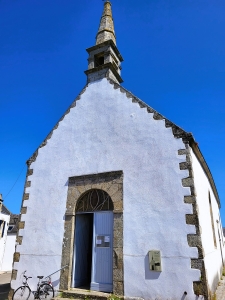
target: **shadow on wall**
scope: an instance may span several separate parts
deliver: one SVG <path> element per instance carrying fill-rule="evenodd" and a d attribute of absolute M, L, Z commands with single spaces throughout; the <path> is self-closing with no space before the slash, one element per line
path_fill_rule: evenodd
<path fill-rule="evenodd" d="M 181 296 L 181 300 L 185 300 L 185 299 L 187 295 L 187 294 L 184 293 L 182 297 Z M 197 299 L 196 298 L 196 300 L 197 300 Z"/>
<path fill-rule="evenodd" d="M 55 287 L 59 285 L 60 279 L 58 279 L 52 282 L 53 287 Z"/>
<path fill-rule="evenodd" d="M 215 275 L 212 282 L 212 286 L 210 291 L 211 293 L 215 293 L 216 289 L 217 289 L 220 278 L 220 276 L 218 273 L 216 274 Z M 222 275 L 222 272 L 221 273 Z"/>
<path fill-rule="evenodd" d="M 146 254 L 144 261 L 145 271 L 145 279 L 148 280 L 155 280 L 159 278 L 161 274 L 161 272 L 160 271 L 156 272 L 158 271 L 151 271 L 149 267 L 149 256 L 147 252 L 147 256 Z M 187 298 L 187 292 L 185 291 L 181 297 L 181 298 L 179 299 L 184 300 Z M 196 296 L 195 300 L 204 300 L 204 296 L 200 297 L 202 296 Z"/>
<path fill-rule="evenodd" d="M 159 278 L 161 274 L 161 272 L 151 271 L 149 268 L 149 261 L 148 252 L 147 255 L 146 255 L 144 260 L 145 272 L 145 279 L 148 280 L 155 280 Z"/>

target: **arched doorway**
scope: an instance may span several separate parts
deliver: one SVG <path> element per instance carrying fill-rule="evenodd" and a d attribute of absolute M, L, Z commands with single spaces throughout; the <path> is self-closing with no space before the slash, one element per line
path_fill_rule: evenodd
<path fill-rule="evenodd" d="M 123 259 L 123 171 L 112 171 L 101 173 L 68 177 L 68 187 L 64 225 L 64 234 L 62 244 L 62 252 L 61 267 L 68 266 L 68 268 L 62 270 L 60 277 L 60 289 L 67 290 L 74 286 L 75 264 L 75 253 L 74 249 L 76 228 L 75 219 L 79 212 L 76 213 L 76 208 L 78 209 L 77 203 L 85 194 L 91 190 L 97 189 L 105 191 L 110 197 L 113 203 L 113 279 L 113 293 L 115 294 L 124 295 L 124 282 Z M 103 210 L 92 211 L 91 213 L 104 212 Z M 111 210 L 106 210 L 105 212 L 111 212 Z M 83 213 L 89 213 L 87 212 L 83 211 Z"/>
<path fill-rule="evenodd" d="M 113 208 L 114 210 L 113 203 L 108 193 L 100 189 L 91 189 L 81 195 L 77 202 L 76 207 L 75 229 L 73 271 L 73 287 L 84 287 L 93 290 L 109 292 L 112 292 L 113 288 Z"/>

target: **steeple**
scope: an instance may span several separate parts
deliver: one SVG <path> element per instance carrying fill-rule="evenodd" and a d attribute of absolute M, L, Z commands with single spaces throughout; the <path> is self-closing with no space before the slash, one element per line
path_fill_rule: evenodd
<path fill-rule="evenodd" d="M 116 38 L 114 29 L 114 25 L 112 15 L 111 4 L 108 0 L 104 3 L 104 7 L 98 31 L 96 38 L 96 45 L 97 45 L 103 42 L 111 39 L 114 43 L 116 46 Z"/>
<path fill-rule="evenodd" d="M 85 71 L 87 78 L 88 83 L 105 78 L 109 78 L 118 83 L 124 82 L 123 81 L 120 75 L 121 71 L 121 63 L 123 59 L 121 55 L 116 46 L 116 40 L 113 21 L 112 15 L 111 4 L 109 1 L 104 2 L 104 7 L 98 31 L 96 37 L 96 42 L 95 46 L 86 49 L 89 54 L 88 63 L 88 70 Z"/>

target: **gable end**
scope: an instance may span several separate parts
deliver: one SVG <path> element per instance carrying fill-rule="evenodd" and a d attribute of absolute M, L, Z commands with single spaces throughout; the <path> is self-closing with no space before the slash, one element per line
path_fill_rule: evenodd
<path fill-rule="evenodd" d="M 80 100 L 81 96 L 85 91 L 88 85 L 87 83 L 80 93 L 75 99 L 64 114 L 56 124 L 54 127 L 47 136 L 41 144 L 36 150 L 31 157 L 27 160 L 26 164 L 29 166 L 35 161 L 38 155 L 38 150 L 46 145 L 48 141 L 51 137 L 53 133 L 54 130 L 58 128 L 59 124 L 70 111 L 70 109 L 76 106 L 76 101 Z"/>
<path fill-rule="evenodd" d="M 141 108 L 146 108 L 148 113 L 153 114 L 153 119 L 158 120 L 165 120 L 165 127 L 167 128 L 171 127 L 173 135 L 177 139 L 181 138 L 184 144 L 189 144 L 193 150 L 199 161 L 211 185 L 217 201 L 219 208 L 221 207 L 218 193 L 211 173 L 209 168 L 193 136 L 191 132 L 187 132 L 166 118 L 161 114 L 134 95 L 119 84 L 107 77 L 108 82 L 113 85 L 114 90 L 119 88 L 121 93 L 125 93 L 127 98 L 131 99 L 133 103 L 138 103 Z M 70 109 L 76 106 L 76 101 L 80 99 L 82 94 L 87 90 L 88 85 L 87 83 L 80 93 L 57 123 L 48 135 L 37 149 L 30 158 L 26 162 L 29 167 L 36 159 L 38 155 L 38 150 L 46 145 L 48 141 L 52 135 L 54 130 L 58 128 L 59 124 L 70 111 Z"/>

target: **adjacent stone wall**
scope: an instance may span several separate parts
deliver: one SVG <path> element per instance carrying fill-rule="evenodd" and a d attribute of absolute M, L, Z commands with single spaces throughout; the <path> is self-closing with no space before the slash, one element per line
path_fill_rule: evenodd
<path fill-rule="evenodd" d="M 114 206 L 114 210 L 113 247 L 113 293 L 121 295 L 124 295 L 123 270 L 123 175 L 122 171 L 115 171 L 113 172 L 101 173 L 92 175 L 71 177 L 69 178 L 68 189 L 64 227 L 65 231 L 62 249 L 62 267 L 68 264 L 68 268 L 61 272 L 60 283 L 60 288 L 66 290 L 70 288 L 71 286 L 72 273 L 74 249 L 73 250 L 74 243 L 75 221 L 75 212 L 77 201 L 83 193 L 91 189 L 101 189 L 108 193 L 112 200 Z"/>

